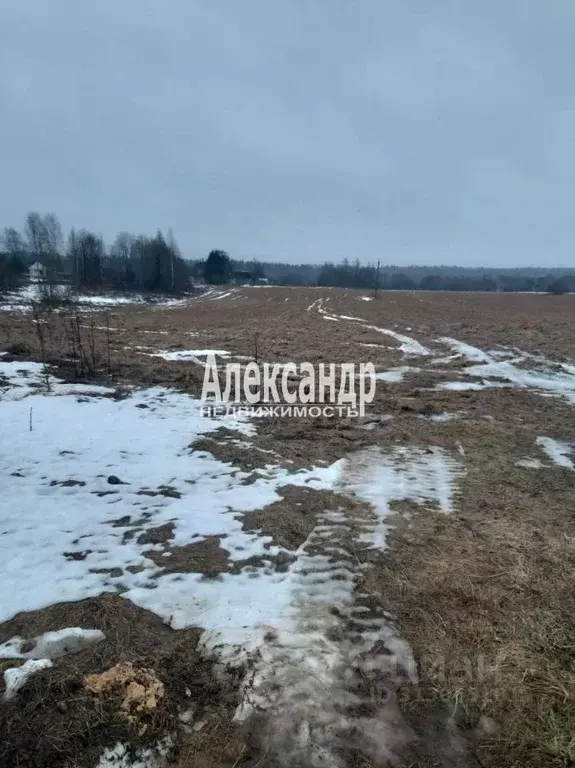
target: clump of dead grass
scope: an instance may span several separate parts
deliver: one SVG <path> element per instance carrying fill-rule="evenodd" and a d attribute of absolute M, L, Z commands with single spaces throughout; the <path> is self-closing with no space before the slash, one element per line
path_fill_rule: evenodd
<path fill-rule="evenodd" d="M 409 536 L 391 536 L 391 555 L 378 574 L 365 577 L 385 584 L 384 594 L 407 640 L 412 644 L 420 666 L 421 685 L 404 687 L 399 695 L 403 709 L 416 717 L 427 709 L 445 706 L 448 718 L 474 741 L 482 765 L 500 768 L 507 766 L 547 768 L 571 765 L 575 759 L 575 600 L 572 587 L 575 572 L 571 540 L 566 533 L 568 520 L 561 506 L 547 498 L 548 505 L 519 489 L 511 472 L 504 480 L 494 471 L 491 493 L 480 492 L 473 476 L 464 490 L 475 493 L 474 503 L 464 497 L 465 514 L 453 519 L 427 511 L 416 517 Z M 541 519 L 540 508 L 546 509 L 546 520 Z"/>

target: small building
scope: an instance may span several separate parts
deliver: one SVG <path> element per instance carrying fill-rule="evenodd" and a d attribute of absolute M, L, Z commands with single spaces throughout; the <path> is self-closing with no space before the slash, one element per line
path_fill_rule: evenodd
<path fill-rule="evenodd" d="M 250 284 L 253 278 L 252 272 L 248 271 L 238 270 L 232 271 L 231 280 L 232 285 L 243 285 Z"/>
<path fill-rule="evenodd" d="M 28 271 L 29 278 L 31 282 L 40 282 L 46 279 L 47 275 L 47 269 L 44 265 L 39 262 L 35 262 L 35 263 L 31 265 Z"/>

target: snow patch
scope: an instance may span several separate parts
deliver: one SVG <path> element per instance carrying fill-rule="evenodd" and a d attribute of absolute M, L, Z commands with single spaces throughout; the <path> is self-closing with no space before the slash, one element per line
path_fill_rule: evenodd
<path fill-rule="evenodd" d="M 575 376 L 569 373 L 557 372 L 543 372 L 526 370 L 516 367 L 513 363 L 504 361 L 493 361 L 489 363 L 474 365 L 466 370 L 467 375 L 489 379 L 494 378 L 503 379 L 516 387 L 542 391 L 548 394 L 555 394 L 563 397 L 569 402 L 575 405 Z M 490 386 L 497 386 L 497 383 L 490 383 Z"/>
<path fill-rule="evenodd" d="M 102 306 L 106 307 L 113 306 L 118 306 L 132 304 L 140 304 L 144 303 L 144 297 L 140 295 L 135 294 L 132 296 L 124 296 L 87 295 L 79 295 L 78 300 L 82 303 L 88 304 L 94 306 Z"/>
<path fill-rule="evenodd" d="M 199 349 L 193 349 L 191 350 L 163 351 L 156 353 L 151 353 L 150 356 L 163 358 L 168 361 L 197 361 L 197 357 L 207 357 L 208 355 L 212 355 L 222 357 L 230 357 L 231 353 L 225 350 Z"/>
<path fill-rule="evenodd" d="M 123 536 L 127 528 L 147 512 L 145 527 L 173 524 L 173 543 L 178 546 L 202 541 L 207 536 L 222 536 L 221 545 L 231 561 L 278 553 L 279 548 L 271 545 L 271 537 L 242 530 L 241 513 L 262 508 L 281 499 L 276 490 L 285 484 L 298 484 L 313 488 L 329 487 L 333 471 L 328 467 L 293 473 L 271 465 L 254 477 L 202 451 L 191 451 L 190 444 L 198 437 L 220 428 L 222 421 L 202 415 L 202 403 L 184 394 L 158 389 L 138 390 L 128 399 L 59 397 L 30 394 L 24 399 L 1 402 L 3 433 L 10 436 L 10 452 L 0 455 L 0 470 L 4 492 L 0 497 L 0 550 L 5 572 L 0 622 L 21 611 L 37 610 L 57 602 L 74 601 L 108 592 L 143 588 L 148 594 L 161 594 L 160 584 L 169 584 L 168 577 L 152 579 L 161 569 L 143 554 L 151 546 Z M 247 437 L 256 429 L 242 419 L 225 420 L 226 426 Z M 174 488 L 175 494 L 157 495 L 156 488 Z M 122 484 L 109 484 L 107 477 L 114 475 Z M 30 407 L 33 411 L 33 431 L 29 431 Z M 114 522 L 122 517 L 129 521 L 118 526 Z M 176 585 L 169 585 L 168 592 L 177 593 Z M 0 373 L 10 364 L 0 363 Z M 74 426 L 62 431 L 61 424 Z"/>
<path fill-rule="evenodd" d="M 202 579 L 197 573 L 158 578 L 156 590 L 138 589 L 124 595 L 137 604 L 160 615 L 175 629 L 191 626 L 203 626 L 201 645 L 210 653 L 216 654 L 224 665 L 248 663 L 249 672 L 244 682 L 246 696 L 235 715 L 241 721 L 254 711 L 268 715 L 269 739 L 285 758 L 285 765 L 339 766 L 337 733 L 362 733 L 362 737 L 375 739 L 376 749 L 384 747 L 387 736 L 374 736 L 387 718 L 386 711 L 377 713 L 377 722 L 369 715 L 359 721 L 343 714 L 351 702 L 348 684 L 365 654 L 371 670 L 378 669 L 388 682 L 398 678 L 416 681 L 417 675 L 411 650 L 383 612 L 359 604 L 356 589 L 360 572 L 348 543 L 355 536 L 358 545 L 385 548 L 393 514 L 391 502 L 409 498 L 416 503 L 435 502 L 444 513 L 452 510 L 455 479 L 461 472 L 459 462 L 440 449 L 395 448 L 388 452 L 375 447 L 357 452 L 316 473 L 315 485 L 368 502 L 374 511 L 362 517 L 351 515 L 343 508 L 328 510 L 318 517 L 316 527 L 295 554 L 297 559 L 283 574 L 270 569 L 245 569 L 237 575 L 223 574 L 217 581 Z M 341 626 L 351 620 L 356 628 L 353 643 Z M 401 725 L 395 724 L 394 733 L 401 737 Z"/>
<path fill-rule="evenodd" d="M 436 390 L 456 391 L 479 391 L 490 387 L 491 385 L 485 382 L 481 383 L 462 381 L 455 381 L 451 382 L 443 382 L 437 385 Z"/>
<path fill-rule="evenodd" d="M 400 350 L 407 356 L 427 356 L 431 354 L 429 350 L 417 341 L 411 337 L 394 331 L 376 326 L 364 324 L 363 327 L 370 329 L 390 337 L 399 342 L 400 342 Z"/>
<path fill-rule="evenodd" d="M 78 294 L 73 297 L 82 305 L 83 312 L 117 306 L 146 304 L 152 307 L 161 307 L 165 308 L 183 306 L 188 303 L 190 297 L 179 298 L 167 297 L 158 297 L 151 300 L 141 294 L 111 295 L 90 295 Z M 17 311 L 23 311 L 27 312 L 31 310 L 31 301 L 40 301 L 42 293 L 41 286 L 34 284 L 30 284 L 17 291 L 4 296 L 5 301 L 0 304 L 0 312 Z M 53 286 L 52 289 L 55 293 L 65 296 L 71 286 L 62 284 Z"/>
<path fill-rule="evenodd" d="M 422 415 L 421 417 L 428 421 L 441 423 L 453 420 L 457 418 L 457 414 L 448 412 L 444 412 L 442 413 L 434 413 L 426 415 Z"/>
<path fill-rule="evenodd" d="M 76 653 L 88 647 L 105 639 L 104 633 L 98 630 L 75 628 L 66 628 L 56 631 L 50 631 L 36 637 L 32 640 L 33 646 L 31 650 L 22 651 L 22 647 L 30 642 L 18 636 L 14 637 L 0 645 L 0 658 L 50 659 L 51 660 L 70 653 Z"/>
<path fill-rule="evenodd" d="M 516 466 L 517 466 L 529 469 L 540 469 L 544 467 L 543 463 L 538 459 L 525 458 L 516 462 Z"/>
<path fill-rule="evenodd" d="M 428 449 L 397 447 L 385 452 L 378 447 L 371 447 L 357 452 L 343 460 L 338 485 L 340 490 L 372 504 L 378 519 L 372 530 L 366 530 L 361 539 L 374 548 L 385 548 L 389 527 L 388 518 L 394 514 L 390 507 L 393 501 L 410 500 L 418 504 L 429 502 L 436 503 L 441 511 L 446 513 L 452 510 L 456 479 L 462 475 L 462 469 L 458 461 L 438 447 Z"/>
<path fill-rule="evenodd" d="M 447 344 L 456 354 L 456 356 L 463 356 L 472 362 L 478 363 L 481 362 L 491 362 L 491 357 L 485 352 L 468 344 L 449 337 L 440 337 L 437 342 Z"/>
<path fill-rule="evenodd" d="M 114 390 L 106 386 L 63 383 L 49 373 L 49 369 L 45 368 L 41 363 L 22 361 L 5 362 L 0 360 L 0 402 L 11 400 L 21 400 L 31 395 L 46 394 L 49 387 L 49 395 L 78 395 L 87 396 L 112 394 Z M 7 385 L 3 385 L 3 380 L 8 381 Z"/>
<path fill-rule="evenodd" d="M 38 659 L 36 660 L 28 660 L 22 666 L 15 668 L 9 668 L 4 671 L 4 677 L 5 687 L 4 700 L 11 700 L 25 684 L 32 675 L 41 670 L 53 666 L 49 659 Z"/>
<path fill-rule="evenodd" d="M 565 363 L 561 365 L 562 371 L 553 371 L 552 362 L 540 357 L 514 350 L 509 351 L 499 350 L 489 353 L 467 344 L 448 337 L 442 337 L 439 341 L 451 347 L 458 356 L 465 356 L 472 364 L 463 371 L 465 375 L 483 379 L 482 385 L 463 387 L 457 382 L 439 385 L 438 389 L 483 389 L 488 387 L 507 386 L 537 390 L 549 395 L 563 396 L 570 403 L 575 404 L 575 367 Z M 516 364 L 530 359 L 534 359 L 541 363 L 548 365 L 548 371 L 528 370 Z"/>
<path fill-rule="evenodd" d="M 572 446 L 565 442 L 548 437 L 539 437 L 535 440 L 537 444 L 557 466 L 573 470 L 575 469 L 572 459 L 570 457 L 574 455 L 574 450 Z"/>
<path fill-rule="evenodd" d="M 106 749 L 100 758 L 96 768 L 164 768 L 167 764 L 167 756 L 172 746 L 172 740 L 169 737 L 154 748 L 136 750 L 135 754 L 133 748 L 119 742 L 113 747 Z"/>
<path fill-rule="evenodd" d="M 353 316 L 328 314 L 322 307 L 318 307 L 318 311 L 323 315 L 324 319 L 333 320 L 341 320 L 350 321 L 358 324 L 363 328 L 375 331 L 392 338 L 400 343 L 399 349 L 407 356 L 427 356 L 431 354 L 429 350 L 413 338 L 388 329 L 369 324 L 365 319 Z"/>

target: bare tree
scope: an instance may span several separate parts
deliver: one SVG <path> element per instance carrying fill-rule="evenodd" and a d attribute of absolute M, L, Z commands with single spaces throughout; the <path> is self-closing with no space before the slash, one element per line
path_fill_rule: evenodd
<path fill-rule="evenodd" d="M 72 281 L 75 286 L 78 286 L 82 281 L 83 271 L 83 264 L 81 258 L 81 254 L 78 245 L 78 239 L 77 234 L 74 228 L 72 228 L 68 236 L 68 240 L 66 252 L 66 256 L 68 263 L 68 268 L 72 276 Z"/>
<path fill-rule="evenodd" d="M 168 230 L 167 244 L 170 251 L 170 265 L 171 287 L 172 293 L 175 288 L 175 279 L 174 260 L 182 260 L 181 252 L 175 238 L 172 228 Z"/>
<path fill-rule="evenodd" d="M 0 245 L 5 253 L 0 253 L 0 292 L 17 289 L 26 271 L 26 265 L 24 261 L 26 254 L 26 245 L 22 237 L 18 231 L 11 227 L 6 227 L 0 237 Z"/>
<path fill-rule="evenodd" d="M 120 232 L 116 237 L 116 238 L 110 249 L 110 253 L 112 257 L 122 260 L 129 260 L 134 242 L 135 239 L 133 235 L 127 232 Z"/>
<path fill-rule="evenodd" d="M 46 254 L 46 236 L 44 224 L 42 217 L 38 212 L 30 212 L 27 217 L 25 227 L 25 231 L 28 242 L 29 249 L 32 255 L 36 258 L 40 258 Z"/>
<path fill-rule="evenodd" d="M 135 238 L 133 235 L 127 232 L 120 232 L 117 236 L 110 249 L 110 258 L 119 262 L 121 275 L 121 281 L 124 286 L 131 286 L 134 282 L 135 276 L 133 266 L 131 260 L 134 248 Z"/>
<path fill-rule="evenodd" d="M 2 235 L 0 238 L 0 242 L 6 254 L 11 257 L 21 257 L 27 255 L 27 246 L 23 237 L 14 227 L 5 227 Z"/>
<path fill-rule="evenodd" d="M 83 230 L 76 232 L 73 228 L 68 236 L 67 258 L 75 286 L 100 286 L 103 281 L 103 270 L 105 255 L 105 250 L 103 240 L 93 233 Z"/>
<path fill-rule="evenodd" d="M 63 236 L 61 226 L 55 214 L 49 213 L 44 216 L 44 229 L 48 253 L 52 256 L 61 256 L 63 252 Z"/>
<path fill-rule="evenodd" d="M 28 251 L 45 267 L 44 278 L 41 285 L 41 291 L 44 298 L 51 300 L 55 297 L 56 293 L 55 289 L 61 264 L 61 256 L 63 248 L 62 230 L 57 217 L 52 213 L 42 216 L 36 212 L 30 212 L 27 217 L 25 228 L 28 244 Z"/>

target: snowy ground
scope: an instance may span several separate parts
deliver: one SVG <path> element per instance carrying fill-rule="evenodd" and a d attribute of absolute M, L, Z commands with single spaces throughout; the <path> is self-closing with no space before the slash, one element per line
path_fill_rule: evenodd
<path fill-rule="evenodd" d="M 118 589 L 178 627 L 200 625 L 212 630 L 231 626 L 236 605 L 244 628 L 280 624 L 290 605 L 290 574 L 279 576 L 264 566 L 258 574 L 260 585 L 257 601 L 251 608 L 252 570 L 216 583 L 202 582 L 200 574 L 164 576 L 149 585 L 160 569 L 142 553 L 152 547 L 123 536 L 129 524 L 118 525 L 116 521 L 127 515 L 143 530 L 174 523 L 174 544 L 179 546 L 211 536 L 219 536 L 231 562 L 279 552 L 269 537 L 241 531 L 241 513 L 265 507 L 279 499 L 278 488 L 287 484 L 350 493 L 373 504 L 375 513 L 362 534 L 370 546 L 385 546 L 383 531 L 389 501 L 405 498 L 435 501 L 446 511 L 450 509 L 456 466 L 439 448 L 430 454 L 405 450 L 354 454 L 327 466 L 292 472 L 271 464 L 252 475 L 188 447 L 196 438 L 218 429 L 222 422 L 201 415 L 199 402 L 185 395 L 158 388 L 138 390 L 118 402 L 105 387 L 63 384 L 50 377 L 50 393 L 45 392 L 45 378 L 39 363 L 0 363 L 0 373 L 6 386 L 0 389 L 3 435 L 10 435 L 10 450 L 0 457 L 5 492 L 0 500 L 1 546 L 6 574 L 0 621 L 22 610 L 35 610 L 60 601 L 72 601 Z M 245 442 L 255 430 L 249 422 L 227 420 Z M 127 566 L 143 566 L 143 570 L 132 574 Z M 167 488 L 168 495 L 146 495 Z"/>
<path fill-rule="evenodd" d="M 529 354 L 516 350 L 508 350 L 502 349 L 488 352 L 446 336 L 438 341 L 449 346 L 454 353 L 454 357 L 448 359 L 462 358 L 470 363 L 463 371 L 464 375 L 471 377 L 472 381 L 452 382 L 442 385 L 443 389 L 479 389 L 493 387 L 512 387 L 521 388 L 564 398 L 571 404 L 575 404 L 575 369 L 573 365 L 565 363 L 558 365 L 543 357 Z M 443 362 L 443 358 L 434 362 Z"/>
<path fill-rule="evenodd" d="M 373 663 L 414 679 L 416 669 L 409 649 L 384 613 L 367 612 L 355 593 L 359 565 L 349 547 L 385 549 L 391 502 L 408 498 L 417 503 L 433 502 L 447 514 L 451 509 L 461 469 L 457 459 L 441 449 L 377 448 L 354 452 L 334 463 L 291 472 L 273 463 L 249 473 L 188 446 L 197 438 L 221 427 L 220 421 L 202 416 L 198 400 L 160 388 L 134 390 L 129 397 L 117 401 L 106 388 L 63 384 L 51 377 L 49 393 L 40 364 L 0 362 L 0 409 L 4 436 L 9 435 L 9 448 L 0 454 L 4 493 L 0 499 L 0 549 L 4 570 L 0 622 L 19 613 L 114 591 L 157 615 L 176 630 L 196 625 L 204 630 L 201 644 L 227 662 L 249 662 L 250 673 L 244 684 L 250 692 L 237 717 L 246 717 L 255 705 L 281 722 L 280 712 L 305 708 L 308 725 L 313 731 L 319 765 L 338 764 L 329 747 L 332 729 L 344 726 L 339 709 L 352 703 L 341 672 L 378 640 L 383 650 Z M 287 485 L 329 490 L 366 503 L 365 513 L 350 517 L 344 505 L 324 510 L 307 540 L 294 551 L 283 549 L 258 531 L 242 531 L 242 515 L 281 500 L 279 489 Z M 217 579 L 205 579 L 201 572 L 167 573 L 144 553 L 154 551 L 169 559 L 171 548 L 199 542 L 217 535 L 235 573 L 224 573 Z M 344 616 L 363 627 L 361 641 L 335 640 L 331 635 Z M 172 541 L 152 544 L 142 535 L 166 525 L 173 526 Z M 254 434 L 254 426 L 244 421 L 234 422 L 237 437 L 245 444 Z M 294 559 L 288 570 L 276 571 L 272 558 L 282 551 Z M 241 563 L 255 556 L 261 561 L 243 567 Z M 310 746 L 305 739 L 300 748 L 307 754 Z M 376 728 L 368 717 L 363 728 Z M 15 637 L 10 647 L 17 651 L 19 640 Z"/>
<path fill-rule="evenodd" d="M 119 294 L 97 295 L 78 294 L 75 297 L 82 307 L 83 311 L 90 309 L 95 310 L 120 306 L 143 305 L 149 303 L 149 297 L 135 293 L 126 295 Z M 41 300 L 41 288 L 38 284 L 30 283 L 18 290 L 3 296 L 0 302 L 0 312 L 11 312 L 16 311 L 25 312 L 30 310 L 30 302 Z M 184 307 L 191 297 L 178 298 L 168 297 L 158 297 L 153 300 L 154 306 L 160 306 L 164 308 Z M 64 295 L 70 289 L 69 285 L 54 286 L 53 290 Z"/>

